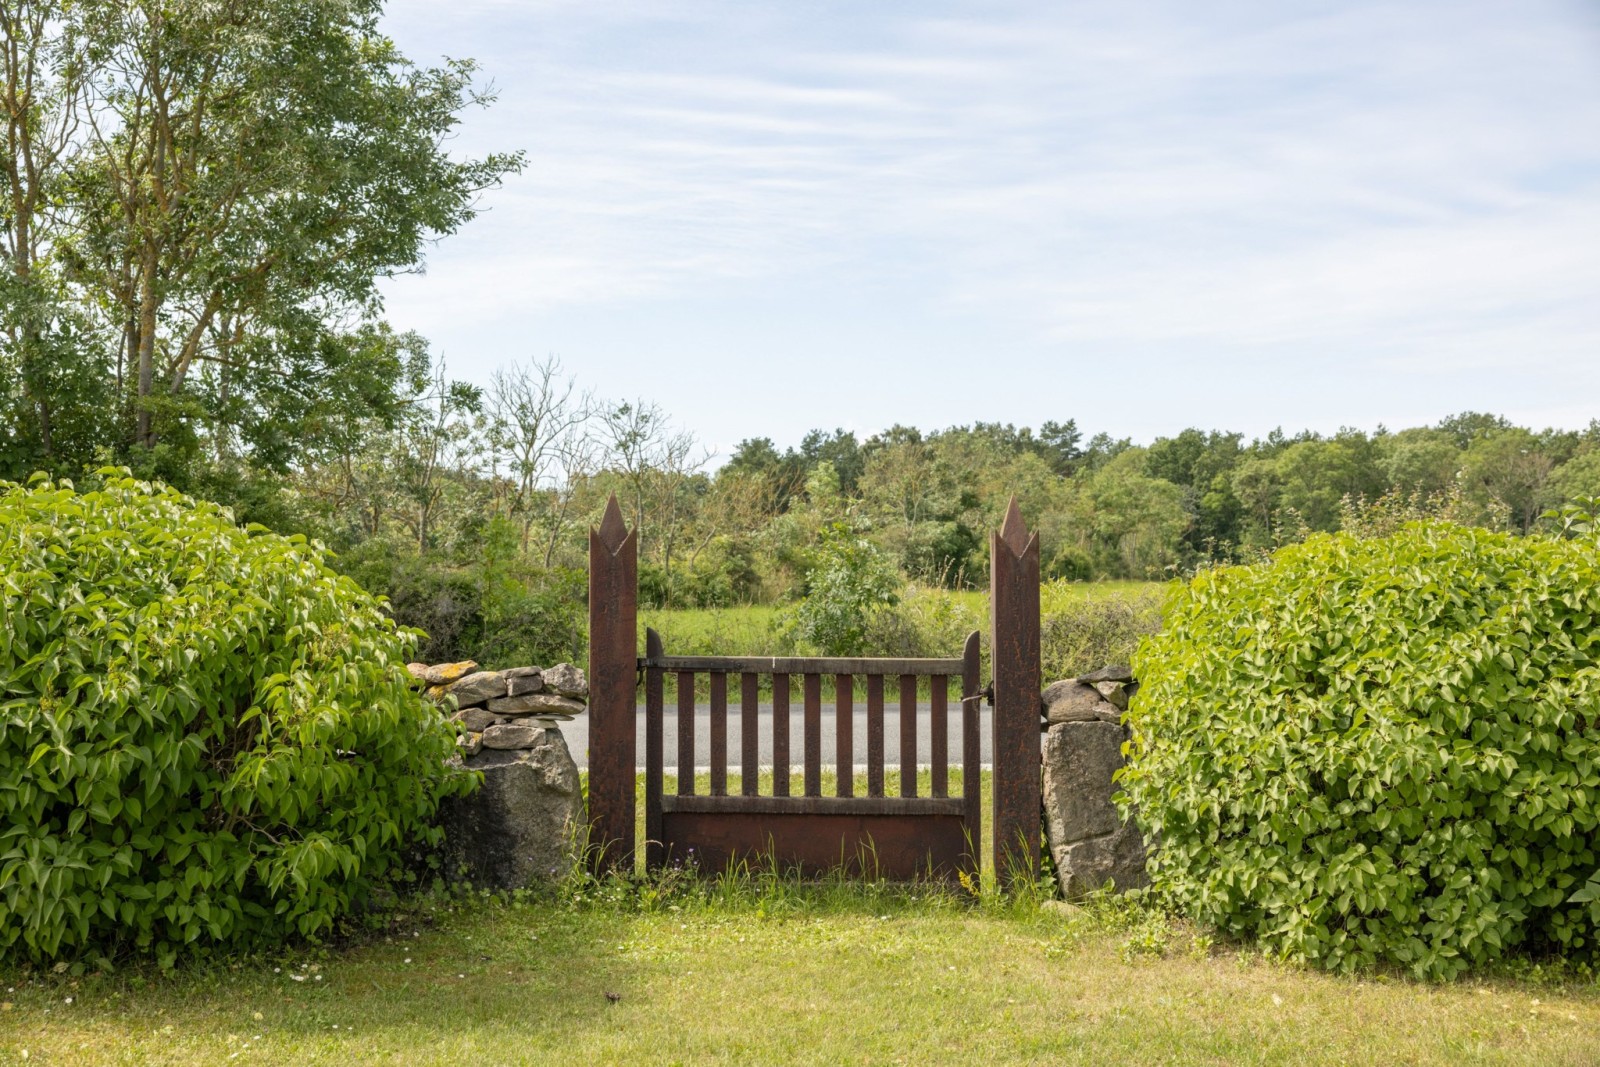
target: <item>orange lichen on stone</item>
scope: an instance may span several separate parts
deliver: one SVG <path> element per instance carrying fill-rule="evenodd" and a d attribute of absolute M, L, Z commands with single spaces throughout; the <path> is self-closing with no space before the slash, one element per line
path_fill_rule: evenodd
<path fill-rule="evenodd" d="M 441 664 L 428 667 L 424 673 L 423 678 L 431 685 L 444 685 L 457 680 L 474 671 L 479 666 L 476 661 L 467 660 L 454 663 Z"/>

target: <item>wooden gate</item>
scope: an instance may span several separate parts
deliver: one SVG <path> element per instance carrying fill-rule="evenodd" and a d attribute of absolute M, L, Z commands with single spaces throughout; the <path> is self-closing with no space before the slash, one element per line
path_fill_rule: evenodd
<path fill-rule="evenodd" d="M 980 700 L 990 699 L 994 865 L 1003 883 L 1037 877 L 1040 838 L 1038 545 L 1012 502 L 1003 528 L 991 538 L 992 685 L 981 686 L 979 634 L 970 634 L 959 657 L 934 659 L 672 656 L 653 630 L 647 631 L 645 656 L 636 655 L 636 544 L 613 497 L 599 528 L 591 531 L 589 805 L 596 866 L 630 869 L 634 861 L 637 687 L 641 675 L 645 691 L 645 861 L 649 868 L 689 860 L 713 873 L 732 861 L 753 859 L 807 872 L 838 869 L 898 879 L 977 872 L 981 836 Z M 886 791 L 885 688 L 894 679 L 898 733 L 898 789 Z M 828 796 L 822 790 L 822 715 L 825 682 L 833 707 L 835 781 Z M 739 790 L 728 793 L 729 677 L 738 679 Z M 666 678 L 674 679 L 675 788 L 665 791 Z M 857 795 L 855 721 L 858 679 L 864 689 L 866 793 Z M 698 690 L 701 678 L 708 698 L 705 763 L 698 760 Z M 796 687 L 801 715 L 800 761 L 792 761 L 791 715 Z M 961 792 L 949 795 L 952 740 L 960 746 Z M 928 769 L 928 795 L 919 795 L 918 769 Z M 949 729 L 952 709 L 959 709 L 956 738 Z M 761 709 L 763 688 L 770 689 L 770 709 Z M 798 792 L 790 769 L 797 762 L 801 771 Z M 697 769 L 705 773 L 707 788 L 697 790 Z M 770 759 L 759 756 L 764 735 Z"/>
<path fill-rule="evenodd" d="M 649 867 L 692 859 L 703 869 L 717 871 L 733 860 L 767 857 L 783 868 L 813 873 L 837 868 L 900 879 L 975 870 L 980 837 L 979 639 L 971 633 L 960 658 L 940 659 L 677 657 L 664 655 L 659 637 L 651 630 L 644 659 L 646 702 L 646 860 Z M 885 794 L 885 682 L 897 679 L 900 780 L 896 796 Z M 670 673 L 676 680 L 677 789 L 663 792 L 664 677 Z M 696 677 L 703 674 L 709 682 L 708 790 L 696 789 Z M 738 794 L 728 794 L 728 678 L 738 676 L 741 756 Z M 834 717 L 835 781 L 831 796 L 822 792 L 822 714 L 824 679 L 830 679 Z M 961 795 L 949 796 L 949 690 L 952 679 L 960 683 L 954 705 L 960 708 Z M 857 678 L 865 683 L 866 796 L 855 795 L 855 704 Z M 801 790 L 791 796 L 791 687 L 798 679 L 803 708 Z M 929 791 L 918 797 L 918 688 L 924 678 L 928 688 Z M 770 785 L 763 796 L 759 753 L 764 718 L 770 747 Z M 771 678 L 770 714 L 760 713 L 761 678 Z"/>

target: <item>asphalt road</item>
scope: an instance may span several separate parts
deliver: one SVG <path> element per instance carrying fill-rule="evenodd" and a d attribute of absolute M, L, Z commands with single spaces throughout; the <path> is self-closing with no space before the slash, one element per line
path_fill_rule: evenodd
<path fill-rule="evenodd" d="M 588 767 L 588 715 L 583 715 L 559 725 L 578 767 Z M 885 763 L 889 770 L 899 769 L 899 706 L 891 702 L 884 715 Z M 694 751 L 699 770 L 707 768 L 711 733 L 709 704 L 696 706 Z M 727 753 L 730 770 L 736 772 L 742 763 L 740 708 L 733 706 L 728 709 Z M 856 768 L 865 768 L 867 755 L 867 716 L 864 708 L 858 705 L 853 713 L 852 754 Z M 771 767 L 773 714 L 770 703 L 759 706 L 759 763 L 764 767 Z M 822 709 L 821 762 L 824 768 L 835 765 L 835 709 L 826 706 Z M 790 758 L 793 766 L 799 767 L 804 757 L 804 713 L 799 707 L 790 707 Z M 665 714 L 664 735 L 666 773 L 673 773 L 677 765 L 677 728 L 675 707 L 669 704 Z M 932 711 L 925 705 L 919 707 L 917 749 L 919 765 L 927 766 L 931 749 Z M 961 766 L 960 732 L 961 718 L 958 708 L 948 711 L 948 748 L 951 767 Z M 979 711 L 981 760 L 985 767 L 990 763 L 990 710 L 986 705 Z M 642 771 L 645 752 L 645 710 L 642 704 L 637 708 L 637 765 Z"/>

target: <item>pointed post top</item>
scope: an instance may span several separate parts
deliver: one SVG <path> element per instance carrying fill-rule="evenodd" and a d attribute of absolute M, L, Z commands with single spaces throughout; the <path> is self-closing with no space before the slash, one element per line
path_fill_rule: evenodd
<path fill-rule="evenodd" d="M 628 535 L 625 523 L 615 493 L 611 493 L 598 529 L 599 540 L 614 554 L 621 546 Z"/>
<path fill-rule="evenodd" d="M 1030 537 L 1026 524 L 1021 514 L 1015 494 L 1010 500 L 1006 514 L 998 537 L 1019 557 L 1027 550 Z"/>

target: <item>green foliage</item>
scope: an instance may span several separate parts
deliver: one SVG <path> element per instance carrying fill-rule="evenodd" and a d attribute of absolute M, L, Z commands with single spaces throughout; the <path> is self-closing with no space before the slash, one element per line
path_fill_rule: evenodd
<path fill-rule="evenodd" d="M 1091 472 L 1082 476 L 1070 510 L 1075 520 L 1067 527 L 1078 534 L 1078 550 L 1087 554 L 1095 574 L 1155 578 L 1167 575 L 1177 564 L 1180 539 L 1190 520 L 1184 509 L 1184 492 L 1180 487 L 1146 474 L 1146 453 L 1144 449 L 1126 448 Z"/>
<path fill-rule="evenodd" d="M 1593 448 L 1580 453 L 1553 471 L 1550 480 L 1550 492 L 1555 498 L 1563 500 L 1575 500 L 1581 498 L 1600 496 L 1600 448 Z"/>
<path fill-rule="evenodd" d="M 1049 582 L 1041 588 L 1041 671 L 1045 681 L 1073 677 L 1107 665 L 1128 663 L 1142 638 L 1159 631 L 1162 624 L 1162 587 L 1151 585 L 1125 594 L 1108 596 L 1084 595 L 1085 586 L 1066 582 Z"/>
<path fill-rule="evenodd" d="M 1056 579 L 1068 581 L 1083 581 L 1090 578 L 1092 571 L 1092 562 L 1088 553 L 1082 549 L 1069 545 L 1062 545 L 1042 568 L 1042 577 L 1047 580 Z"/>
<path fill-rule="evenodd" d="M 912 586 L 901 593 L 894 604 L 872 614 L 862 643 L 870 655 L 878 656 L 915 657 L 946 657 L 958 655 L 968 634 L 975 630 L 987 632 L 986 606 L 981 600 L 937 588 L 924 588 Z"/>
<path fill-rule="evenodd" d="M 1462 458 L 1454 436 L 1446 431 L 1429 428 L 1411 428 L 1397 432 L 1386 441 L 1380 465 L 1389 485 L 1401 491 L 1426 495 L 1445 492 L 1455 485 Z"/>
<path fill-rule="evenodd" d="M 1459 481 L 1469 499 L 1482 507 L 1479 522 L 1494 525 L 1497 519 L 1517 532 L 1527 532 L 1551 500 L 1548 481 L 1559 456 L 1544 446 L 1539 435 L 1519 426 L 1491 431 L 1474 440 L 1462 455 Z"/>
<path fill-rule="evenodd" d="M 1592 542 L 1523 537 L 1439 523 L 1414 523 L 1383 539 L 1326 534 L 1278 552 L 1269 565 L 1202 572 L 1174 598 L 1165 632 L 1144 642 L 1134 665 L 1143 685 L 1131 709 L 1132 736 L 1124 797 L 1161 846 L 1151 866 L 1156 886 L 1198 919 L 1233 935 L 1258 937 L 1276 953 L 1344 970 L 1387 961 L 1439 979 L 1514 951 L 1593 957 L 1600 929 L 1600 903 L 1570 899 L 1600 863 L 1595 834 L 1600 815 L 1600 555 Z"/>
<path fill-rule="evenodd" d="M 1419 489 L 1408 492 L 1391 490 L 1373 499 L 1360 496 L 1346 495 L 1340 502 L 1339 530 L 1360 537 L 1379 537 L 1391 535 L 1410 522 L 1432 520 L 1469 524 L 1473 509 L 1458 487 L 1452 486 L 1444 490 L 1428 493 Z"/>
<path fill-rule="evenodd" d="M 1600 496 L 1579 496 L 1561 507 L 1544 513 L 1541 518 L 1551 525 L 1561 537 L 1600 540 Z"/>
<path fill-rule="evenodd" d="M 896 603 L 901 580 L 892 560 L 853 524 L 838 522 L 826 527 L 815 555 L 815 562 L 807 577 L 807 593 L 793 608 L 787 623 L 793 634 L 803 643 L 829 655 L 860 655 L 866 653 L 866 636 L 876 614 Z"/>
<path fill-rule="evenodd" d="M 680 604 L 698 608 L 725 608 L 754 602 L 760 594 L 760 576 L 755 567 L 754 550 L 748 538 L 719 536 L 713 538 L 705 550 L 687 566 L 674 572 L 669 597 L 645 602 L 661 606 Z M 641 567 L 641 594 L 642 596 L 646 570 L 658 570 L 648 563 Z"/>
<path fill-rule="evenodd" d="M 418 268 L 430 243 L 474 218 L 479 194 L 522 166 L 517 152 L 469 158 L 446 148 L 462 113 L 491 100 L 467 59 L 427 68 L 410 62 L 379 29 L 377 0 L 258 0 L 249 4 L 166 3 L 155 0 L 38 0 L 4 9 L 9 61 L 0 65 L 0 94 L 10 101 L 0 162 L 0 245 L 1 369 L 20 372 L 21 388 L 0 387 L 0 474 L 21 469 L 82 470 L 86 447 L 108 450 L 138 469 L 180 478 L 206 460 L 245 457 L 279 472 L 342 443 L 355 423 L 395 418 L 404 345 L 382 321 L 381 279 Z"/>
<path fill-rule="evenodd" d="M 247 945 L 324 933 L 398 868 L 405 849 L 435 837 L 428 821 L 442 795 L 469 787 L 470 778 L 446 770 L 454 735 L 437 710 L 411 690 L 404 667 L 415 634 L 399 629 L 358 586 L 324 567 L 319 549 L 303 540 L 236 526 L 224 509 L 109 471 L 100 490 L 82 494 L 38 476 L 30 486 L 0 485 L 0 950 L 34 959 L 135 950 L 169 961 L 180 951 L 216 944 Z"/>
<path fill-rule="evenodd" d="M 15 479 L 30 473 L 41 459 L 53 470 L 76 473 L 92 462 L 94 451 L 102 439 L 106 408 L 111 399 L 106 353 L 95 344 L 83 314 L 72 304 L 58 278 L 40 269 L 24 275 L 12 269 L 0 269 L 0 478 Z M 4 214 L 0 214 L 0 229 L 5 227 Z"/>
<path fill-rule="evenodd" d="M 463 645 L 455 659 L 470 657 L 491 665 L 550 665 L 561 662 L 581 662 L 587 646 L 586 573 L 574 569 L 556 568 L 539 575 L 538 579 L 512 588 L 487 603 L 480 635 Z"/>
<path fill-rule="evenodd" d="M 952 461 L 949 448 L 937 446 L 913 429 L 897 426 L 869 441 L 870 455 L 860 482 L 862 507 L 875 521 L 878 539 L 898 558 L 901 570 L 914 580 L 952 584 L 972 568 L 972 560 L 981 543 L 981 536 L 963 517 L 973 503 L 965 485 L 970 466 Z"/>
<path fill-rule="evenodd" d="M 368 543 L 351 556 L 335 561 L 363 587 L 385 590 L 387 612 L 402 626 L 424 631 L 415 654 L 426 663 L 471 659 L 496 667 L 531 664 L 546 665 L 579 659 L 587 643 L 585 573 L 571 568 L 553 568 L 526 575 L 511 576 L 500 571 L 492 552 L 486 551 L 476 567 L 398 551 L 383 543 Z M 495 542 L 491 535 L 482 543 L 486 550 Z"/>

